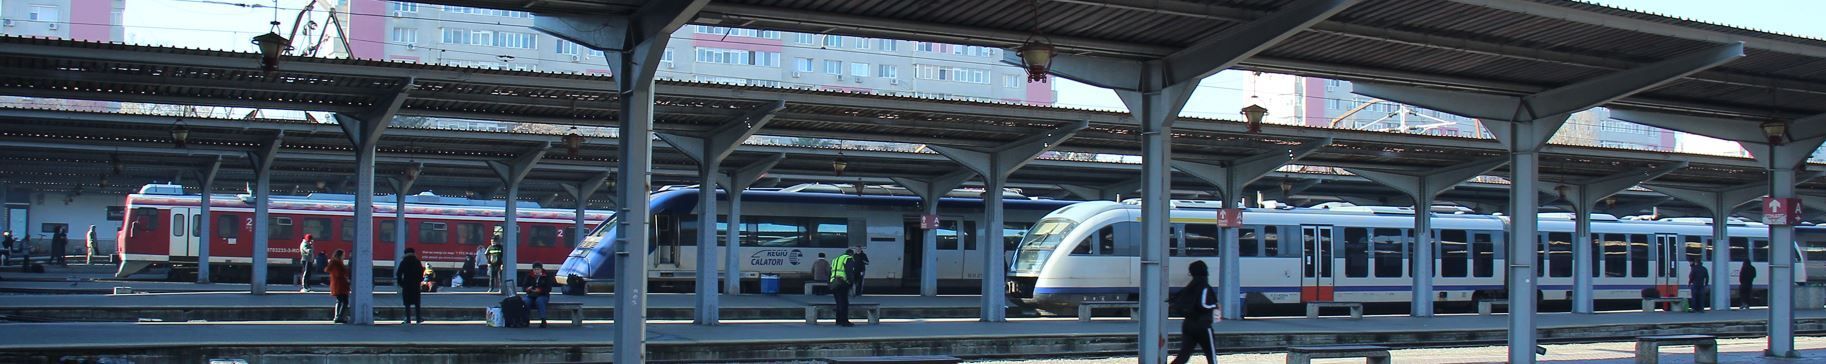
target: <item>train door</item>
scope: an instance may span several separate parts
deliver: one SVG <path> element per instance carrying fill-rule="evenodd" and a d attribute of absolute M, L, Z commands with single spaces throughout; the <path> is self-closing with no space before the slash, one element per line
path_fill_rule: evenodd
<path fill-rule="evenodd" d="M 937 247 L 936 252 L 937 272 L 939 280 L 952 279 L 960 279 L 964 277 L 965 267 L 964 259 L 963 242 L 967 237 L 964 230 L 960 229 L 961 221 L 954 217 L 941 219 L 937 233 Z"/>
<path fill-rule="evenodd" d="M 960 251 L 963 257 L 960 261 L 962 277 L 969 280 L 981 280 L 984 274 L 985 252 L 984 244 L 989 242 L 980 241 L 985 235 L 987 226 L 980 226 L 976 221 L 963 221 L 965 235 L 961 239 L 963 243 Z M 998 244 L 1001 242 L 993 242 Z"/>
<path fill-rule="evenodd" d="M 923 255 L 924 231 L 920 225 L 921 215 L 908 215 L 903 218 L 903 232 L 902 243 L 903 248 L 902 273 L 902 287 L 918 287 L 921 279 L 925 273 L 921 269 Z"/>
<path fill-rule="evenodd" d="M 195 256 L 199 249 L 198 244 L 200 240 L 194 226 L 198 217 L 199 208 L 172 208 L 170 216 L 170 242 L 169 255 L 174 257 L 181 256 Z"/>
<path fill-rule="evenodd" d="M 1672 234 L 1659 234 L 1655 238 L 1651 247 L 1650 258 L 1653 262 L 1651 276 L 1658 293 L 1663 297 L 1677 297 L 1680 281 L 1680 267 L 1686 263 L 1681 260 L 1685 256 L 1682 251 L 1684 244 L 1681 240 L 1680 236 Z"/>
<path fill-rule="evenodd" d="M 1303 234 L 1301 295 L 1301 302 L 1317 302 L 1332 301 L 1334 297 L 1335 278 L 1332 267 L 1334 263 L 1332 250 L 1333 230 L 1332 226 L 1320 226 L 1309 225 L 1302 226 Z"/>
<path fill-rule="evenodd" d="M 680 240 L 677 219 L 669 215 L 654 216 L 654 227 L 651 239 L 655 240 L 656 249 L 653 254 L 654 265 L 656 269 L 676 270 L 680 269 Z"/>

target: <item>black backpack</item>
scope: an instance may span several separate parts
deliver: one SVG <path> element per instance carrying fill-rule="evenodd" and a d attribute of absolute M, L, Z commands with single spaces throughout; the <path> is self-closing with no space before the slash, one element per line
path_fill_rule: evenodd
<path fill-rule="evenodd" d="M 521 328 L 528 327 L 530 323 L 530 316 L 527 307 L 521 297 L 516 295 L 504 298 L 500 303 L 504 326 L 511 328 Z"/>

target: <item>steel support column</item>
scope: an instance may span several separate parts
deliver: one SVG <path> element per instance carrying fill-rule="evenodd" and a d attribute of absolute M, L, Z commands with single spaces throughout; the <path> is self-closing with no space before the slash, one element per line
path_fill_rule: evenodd
<path fill-rule="evenodd" d="M 373 205 L 376 178 L 374 169 L 381 136 L 413 88 L 413 80 L 407 79 L 394 92 L 382 96 L 372 109 L 356 114 L 335 114 L 338 124 L 355 149 L 356 188 L 354 206 L 355 233 L 356 237 L 350 259 L 351 282 L 349 323 L 356 325 L 372 325 L 374 321 L 374 260 Z M 396 228 L 404 229 L 404 221 L 396 222 Z"/>
<path fill-rule="evenodd" d="M 1432 206 L 1438 195 L 1466 180 L 1479 176 L 1507 163 L 1505 159 L 1498 158 L 1471 162 L 1425 171 L 1386 171 L 1355 168 L 1345 168 L 1351 173 L 1397 190 L 1407 195 L 1414 200 L 1413 210 L 1415 218 L 1412 241 L 1414 245 L 1410 250 L 1415 255 L 1409 259 L 1412 263 L 1411 317 L 1433 317 L 1436 293 L 1433 289 L 1434 263 L 1435 232 L 1431 228 Z"/>
<path fill-rule="evenodd" d="M 211 283 L 209 274 L 210 244 L 212 238 L 215 234 L 212 226 L 214 219 L 211 214 L 212 194 L 214 182 L 220 170 L 222 160 L 221 156 L 215 156 L 205 167 L 198 171 L 198 178 L 201 182 L 200 197 L 200 219 L 196 223 L 199 227 L 201 241 L 198 248 L 198 270 L 196 283 L 207 284 Z"/>
<path fill-rule="evenodd" d="M 913 177 L 889 177 L 892 181 L 905 187 L 921 198 L 924 216 L 938 216 L 940 200 L 950 191 L 956 188 L 975 174 L 965 169 L 943 175 L 923 178 Z M 923 229 L 920 268 L 920 295 L 929 297 L 937 295 L 938 282 L 937 275 L 937 229 Z"/>
<path fill-rule="evenodd" d="M 698 240 L 695 294 L 694 323 L 700 325 L 717 325 L 719 320 L 718 271 L 716 242 L 718 221 L 717 187 L 720 174 L 719 169 L 722 161 L 735 151 L 741 144 L 767 124 L 776 112 L 784 109 L 784 102 L 778 101 L 745 113 L 706 132 L 689 135 L 670 133 L 655 133 L 658 137 L 698 163 L 700 181 L 698 209 Z M 738 283 L 727 287 L 726 294 L 739 294 L 739 270 L 729 270 L 724 272 L 729 281 Z M 727 255 L 726 260 L 733 262 L 738 260 L 735 255 Z M 729 189 L 728 194 L 737 194 L 740 190 Z"/>
<path fill-rule="evenodd" d="M 485 161 L 489 168 L 494 171 L 506 187 L 506 194 L 502 243 L 504 247 L 502 257 L 502 269 L 505 274 L 501 281 L 502 295 L 511 296 L 516 294 L 512 287 L 517 287 L 518 267 L 517 252 L 519 244 L 518 210 L 519 194 L 522 181 L 544 157 L 550 146 L 550 142 L 529 148 L 511 161 Z"/>
<path fill-rule="evenodd" d="M 1007 177 L 1035 157 L 1055 147 L 1088 126 L 1088 122 L 1080 121 L 1052 129 L 1045 133 L 1034 134 L 993 150 L 979 150 L 932 145 L 930 149 L 955 161 L 983 178 L 985 186 L 984 198 L 984 215 L 982 221 L 982 238 L 978 240 L 984 255 L 982 282 L 981 321 L 998 322 L 1006 321 L 1006 274 L 1004 234 L 1003 195 Z"/>
<path fill-rule="evenodd" d="M 280 132 L 258 150 L 249 152 L 249 160 L 253 164 L 255 175 L 255 183 L 254 190 L 248 192 L 255 197 L 254 207 L 255 211 L 252 231 L 253 237 L 251 264 L 250 293 L 257 295 L 265 294 L 267 290 L 266 284 L 268 272 L 269 221 L 270 183 L 272 166 L 283 143 L 284 132 Z"/>
<path fill-rule="evenodd" d="M 742 193 L 764 176 L 766 172 L 785 159 L 785 154 L 775 154 L 740 168 L 719 175 L 720 184 L 730 191 L 728 201 L 728 214 L 724 246 L 725 269 L 724 292 L 740 293 L 740 261 L 739 254 L 740 246 L 742 206 Z"/>
<path fill-rule="evenodd" d="M 406 173 L 399 177 L 388 179 L 395 191 L 395 224 L 394 249 L 392 259 L 394 263 L 394 270 L 398 269 L 405 254 L 404 252 L 408 238 L 406 233 L 409 229 L 405 228 L 407 203 L 407 198 L 411 193 L 413 186 L 422 172 L 422 164 L 415 163 L 413 168 L 408 168 Z"/>
<path fill-rule="evenodd" d="M 1170 162 L 1174 168 L 1214 185 L 1225 208 L 1243 208 L 1239 201 L 1244 190 L 1249 184 L 1291 162 L 1308 155 L 1332 143 L 1332 138 L 1320 138 L 1281 150 L 1277 150 L 1216 164 L 1209 164 L 1178 160 Z M 1239 229 L 1219 226 L 1220 243 L 1219 286 L 1221 293 L 1223 315 L 1224 319 L 1242 319 L 1242 302 L 1240 280 Z"/>
<path fill-rule="evenodd" d="M 618 190 L 621 203 L 615 245 L 616 304 L 614 309 L 616 332 L 614 362 L 641 363 L 645 360 L 646 326 L 645 315 L 647 263 L 651 218 L 650 201 L 651 141 L 655 95 L 654 82 L 656 70 L 672 33 L 681 27 L 707 4 L 707 0 L 649 2 L 628 15 L 537 14 L 533 25 L 535 29 L 595 50 L 613 53 L 615 57 L 608 62 L 620 97 Z"/>
<path fill-rule="evenodd" d="M 1653 168 L 1639 169 L 1574 183 L 1544 183 L 1539 185 L 1539 191 L 1558 194 L 1562 189 L 1568 193 L 1566 197 L 1574 210 L 1575 229 L 1572 240 L 1574 285 L 1572 293 L 1572 313 L 1594 313 L 1593 279 L 1595 271 L 1591 264 L 1595 259 L 1591 240 L 1590 217 L 1597 203 L 1601 200 L 1629 188 L 1687 166 L 1688 162 L 1678 162 Z"/>

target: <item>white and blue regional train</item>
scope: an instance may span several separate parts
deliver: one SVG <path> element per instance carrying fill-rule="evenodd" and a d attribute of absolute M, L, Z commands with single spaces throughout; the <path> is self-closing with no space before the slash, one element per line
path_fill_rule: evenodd
<path fill-rule="evenodd" d="M 820 252 L 832 260 L 849 247 L 864 247 L 870 259 L 865 282 L 871 288 L 918 287 L 923 233 L 919 225 L 923 210 L 921 199 L 901 190 L 870 187 L 862 195 L 830 185 L 803 185 L 780 189 L 751 189 L 743 192 L 742 238 L 739 258 L 742 275 L 778 274 L 785 288 L 811 278 L 812 266 Z M 653 242 L 649 249 L 649 281 L 659 285 L 690 285 L 696 276 L 698 246 L 698 188 L 665 188 L 652 195 Z M 941 199 L 936 257 L 939 288 L 955 292 L 981 288 L 984 251 L 978 242 L 983 200 L 974 197 L 982 192 L 959 190 Z M 576 275 L 594 282 L 612 282 L 617 216 L 597 228 L 571 252 L 558 272 L 560 278 Z M 1076 201 L 1033 200 L 1005 194 L 1004 254 L 1007 258 L 1034 221 L 1049 212 Z M 726 224 L 719 223 L 719 241 L 726 239 Z M 717 194 L 726 200 L 726 191 Z"/>
<path fill-rule="evenodd" d="M 1342 207 L 1336 208 L 1246 209 L 1238 235 L 1241 290 L 1249 307 L 1314 301 L 1407 302 L 1411 300 L 1412 209 L 1387 207 Z M 1069 309 L 1081 301 L 1136 300 L 1139 286 L 1140 206 L 1106 201 L 1071 204 L 1041 218 L 1020 244 L 1008 275 L 1011 296 L 1048 311 Z M 1601 214 L 1592 216 L 1593 252 L 1594 298 L 1601 300 L 1639 299 L 1646 294 L 1672 295 L 1683 289 L 1689 269 L 1687 260 L 1702 257 L 1708 269 L 1728 269 L 1734 286 L 1741 264 L 1753 264 L 1759 273 L 1757 290 L 1767 288 L 1769 251 L 1766 225 L 1734 221 L 1728 226 L 1730 266 L 1713 268 L 1710 258 L 1712 228 L 1708 219 L 1664 219 L 1657 221 L 1628 221 Z M 1436 213 L 1431 223 L 1436 235 L 1434 285 L 1439 302 L 1471 302 L 1482 297 L 1503 297 L 1506 216 Z M 1176 201 L 1171 213 L 1169 287 L 1181 287 L 1190 279 L 1185 273 L 1191 261 L 1204 260 L 1215 274 L 1221 270 L 1214 201 Z M 1569 300 L 1574 269 L 1571 213 L 1541 213 L 1538 270 L 1542 300 Z M 1803 281 L 1809 269 L 1806 258 L 1797 256 L 1793 281 Z M 1798 226 L 1798 236 L 1818 235 L 1824 228 Z"/>

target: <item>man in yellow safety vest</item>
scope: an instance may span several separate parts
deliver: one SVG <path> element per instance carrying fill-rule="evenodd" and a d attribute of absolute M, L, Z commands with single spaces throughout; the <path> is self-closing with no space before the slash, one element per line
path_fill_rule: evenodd
<path fill-rule="evenodd" d="M 849 249 L 843 254 L 834 259 L 831 264 L 831 276 L 829 284 L 836 306 L 835 312 L 837 325 L 846 327 L 853 326 L 848 319 L 848 314 L 851 283 L 847 272 L 852 271 L 850 266 L 853 249 Z"/>

